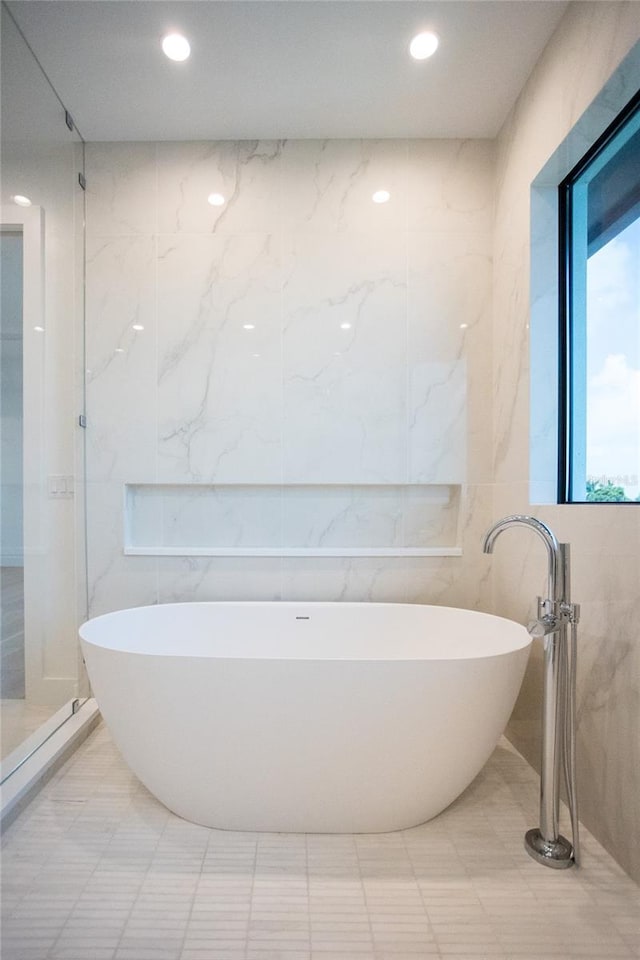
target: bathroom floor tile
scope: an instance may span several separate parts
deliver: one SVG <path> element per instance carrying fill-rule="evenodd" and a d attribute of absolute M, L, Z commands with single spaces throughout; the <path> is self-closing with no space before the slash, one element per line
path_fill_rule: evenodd
<path fill-rule="evenodd" d="M 235 833 L 208 829 L 179 819 L 157 802 L 127 769 L 102 726 L 81 747 L 7 830 L 3 838 L 3 960 L 432 960 L 611 960 L 640 957 L 640 890 L 584 829 L 582 866 L 580 870 L 550 871 L 532 862 L 522 850 L 522 835 L 535 819 L 538 785 L 536 774 L 508 743 L 502 740 L 481 775 L 449 809 L 429 823 L 393 834 L 344 836 Z"/>

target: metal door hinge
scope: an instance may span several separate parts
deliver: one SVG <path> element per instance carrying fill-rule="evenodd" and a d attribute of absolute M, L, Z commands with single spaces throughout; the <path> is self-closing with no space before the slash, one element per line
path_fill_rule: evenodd
<path fill-rule="evenodd" d="M 87 426 L 87 420 L 86 416 L 83 414 L 79 416 L 78 421 L 80 427 L 82 428 L 86 428 Z"/>
<path fill-rule="evenodd" d="M 74 122 L 72 117 L 68 110 L 65 109 L 65 122 L 70 131 L 74 131 Z"/>
<path fill-rule="evenodd" d="M 80 172 L 78 175 L 78 181 L 80 185 L 83 190 L 86 190 L 86 180 L 84 174 Z"/>
<path fill-rule="evenodd" d="M 74 715 L 79 711 L 81 704 L 81 703 L 80 699 L 74 699 L 71 705 L 72 715 Z"/>

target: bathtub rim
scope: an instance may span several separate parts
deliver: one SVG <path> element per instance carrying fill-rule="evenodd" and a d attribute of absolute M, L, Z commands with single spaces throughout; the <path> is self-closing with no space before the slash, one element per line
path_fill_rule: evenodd
<path fill-rule="evenodd" d="M 509 656 L 521 650 L 531 651 L 533 641 L 524 626 L 517 621 L 494 614 L 462 607 L 454 607 L 435 604 L 363 601 L 329 601 L 213 600 L 209 601 L 182 601 L 165 604 L 147 604 L 124 608 L 89 618 L 80 625 L 78 632 L 81 643 L 114 653 L 130 656 L 155 657 L 170 660 L 190 659 L 213 660 L 221 662 L 238 661 L 252 661 L 265 663 L 282 661 L 306 663 L 333 662 L 391 663 L 425 662 L 472 661 Z M 138 650 L 116 647 L 88 638 L 84 632 L 89 625 L 118 619 L 131 612 L 164 608 L 184 608 L 195 607 L 238 607 L 245 608 L 276 607 L 325 608 L 329 607 L 352 608 L 425 608 L 482 618 L 485 622 L 492 620 L 513 628 L 514 641 L 519 635 L 520 643 L 511 643 L 507 649 L 490 652 L 473 651 L 473 655 L 441 656 L 396 655 L 392 656 L 359 656 L 354 654 L 341 656 L 313 655 L 305 657 L 285 655 L 273 656 L 210 654 L 152 650 Z"/>

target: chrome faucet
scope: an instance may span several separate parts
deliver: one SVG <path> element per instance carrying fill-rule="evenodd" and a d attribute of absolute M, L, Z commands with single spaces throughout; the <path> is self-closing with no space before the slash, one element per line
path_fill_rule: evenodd
<path fill-rule="evenodd" d="M 579 849 L 575 765 L 575 677 L 577 626 L 579 618 L 579 606 L 570 602 L 570 549 L 568 544 L 560 543 L 547 525 L 532 516 L 510 515 L 495 523 L 487 532 L 483 541 L 483 551 L 491 555 L 497 537 L 508 528 L 518 526 L 529 527 L 544 541 L 547 553 L 547 598 L 537 597 L 537 619 L 528 624 L 528 631 L 533 638 L 544 638 L 544 672 L 540 806 L 540 828 L 527 831 L 525 838 L 525 849 L 537 861 L 556 868 L 568 867 L 579 861 Z M 559 834 L 559 776 L 561 755 L 564 762 L 565 780 L 571 818 L 573 845 Z M 566 630 L 571 623 L 571 639 Z"/>
<path fill-rule="evenodd" d="M 545 599 L 538 597 L 537 620 L 528 624 L 528 631 L 532 637 L 542 637 L 555 632 L 559 627 L 564 616 L 568 611 L 562 607 L 569 592 L 569 550 L 567 544 L 559 544 L 556 537 L 546 524 L 533 517 L 524 515 L 510 515 L 495 523 L 485 535 L 483 542 L 483 552 L 489 554 L 493 553 L 495 541 L 504 530 L 516 526 L 526 526 L 533 530 L 544 542 L 547 553 L 547 595 Z"/>
<path fill-rule="evenodd" d="M 494 544 L 498 536 L 508 528 L 522 525 L 530 527 L 542 539 L 546 546 L 548 561 L 548 598 L 555 600 L 559 599 L 558 592 L 560 588 L 558 571 L 561 566 L 560 557 L 560 546 L 555 536 L 549 528 L 542 522 L 533 517 L 524 515 L 510 515 L 495 523 L 486 533 L 483 542 L 483 552 L 489 554 L 493 553 Z"/>

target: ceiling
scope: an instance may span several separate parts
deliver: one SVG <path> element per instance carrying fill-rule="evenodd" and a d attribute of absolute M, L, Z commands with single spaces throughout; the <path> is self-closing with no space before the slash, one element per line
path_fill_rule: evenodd
<path fill-rule="evenodd" d="M 142 140 L 393 137 L 494 138 L 566 7 L 564 0 L 446 0 L 442 2 L 391 0 L 183 0 L 13 0 L 10 10 L 86 140 Z M 408 42 L 416 32 L 431 28 L 440 36 L 440 48 L 430 60 L 416 62 L 407 55 Z M 191 57 L 183 63 L 170 62 L 160 51 L 161 37 L 173 30 L 184 33 L 191 42 Z"/>

